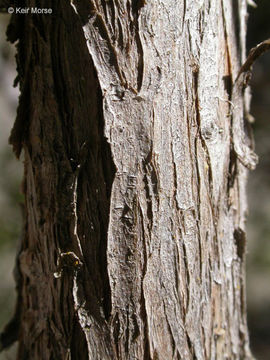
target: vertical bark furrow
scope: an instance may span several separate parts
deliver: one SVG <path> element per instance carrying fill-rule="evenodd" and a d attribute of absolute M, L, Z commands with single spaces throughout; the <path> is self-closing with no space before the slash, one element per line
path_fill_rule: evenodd
<path fill-rule="evenodd" d="M 23 248 L 19 258 L 19 264 L 22 274 L 22 292 L 19 359 L 65 359 L 70 356 L 80 359 L 88 358 L 84 332 L 78 330 L 78 325 L 87 331 L 82 322 L 82 311 L 86 311 L 92 330 L 93 343 L 98 347 L 101 335 L 107 332 L 106 318 L 110 313 L 110 290 L 107 271 L 107 232 L 109 212 L 109 201 L 115 170 L 110 151 L 104 135 L 103 111 L 101 107 L 99 86 L 78 19 L 70 5 L 58 1 L 45 4 L 58 14 L 62 14 L 58 22 L 47 16 L 37 15 L 28 15 L 22 25 L 18 48 L 19 65 L 24 71 L 20 72 L 21 88 L 20 109 L 27 108 L 27 112 L 20 110 L 11 138 L 15 151 L 19 156 L 21 145 L 24 149 L 25 159 L 27 234 L 23 240 Z M 84 264 L 76 277 L 81 284 L 78 291 L 74 293 L 74 277 L 78 270 L 72 264 L 60 262 L 61 254 L 74 254 Z M 105 338 L 102 351 L 97 349 L 93 352 L 95 359 L 110 359 L 110 345 Z M 54 272 L 62 276 L 58 279 L 54 279 Z M 15 139 L 22 126 L 25 130 Z M 25 6 L 34 5 L 28 1 Z M 74 305 L 74 296 L 78 297 Z M 82 307 L 79 313 L 78 304 Z"/>

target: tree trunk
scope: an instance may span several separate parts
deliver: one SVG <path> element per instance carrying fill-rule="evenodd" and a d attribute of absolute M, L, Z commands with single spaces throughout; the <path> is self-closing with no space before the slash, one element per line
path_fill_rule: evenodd
<path fill-rule="evenodd" d="M 26 0 L 24 6 L 43 6 L 54 9 L 52 15 L 14 15 L 7 33 L 11 42 L 19 38 L 17 62 L 21 94 L 17 117 L 10 139 L 17 157 L 24 150 L 25 164 L 24 189 L 26 214 L 23 240 L 18 258 L 19 278 L 19 342 L 18 359 L 138 360 L 203 359 L 251 359 L 246 320 L 245 285 L 245 218 L 247 210 L 245 193 L 247 170 L 255 165 L 248 125 L 244 118 L 249 106 L 249 96 L 243 96 L 243 82 L 235 80 L 245 57 L 246 1 L 208 0 L 126 0 L 118 1 L 90 0 L 86 1 Z"/>

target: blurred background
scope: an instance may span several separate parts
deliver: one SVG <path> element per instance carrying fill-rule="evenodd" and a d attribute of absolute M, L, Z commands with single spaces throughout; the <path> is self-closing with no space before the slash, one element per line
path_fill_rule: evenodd
<path fill-rule="evenodd" d="M 267 52 L 258 59 L 253 68 L 253 75 L 251 84 L 251 88 L 253 96 L 251 106 L 251 114 L 255 117 L 254 130 L 256 152 L 259 156 L 259 163 L 255 171 L 250 173 L 248 185 L 249 209 L 249 215 L 247 225 L 248 248 L 247 261 L 247 286 L 248 308 L 248 319 L 250 332 L 251 346 L 253 353 L 258 360 L 270 360 L 270 52 Z M 249 15 L 247 45 L 249 49 L 255 46 L 262 41 L 270 38 L 270 0 L 257 0 L 258 8 L 249 8 Z"/>
<path fill-rule="evenodd" d="M 254 131 L 256 146 L 256 151 L 260 158 L 260 162 L 255 171 L 250 174 L 248 187 L 249 207 L 248 230 L 247 281 L 248 315 L 252 352 L 258 360 L 270 360 L 270 180 L 270 52 L 262 56 L 254 66 L 252 82 L 252 89 L 253 97 L 251 107 L 251 113 L 255 118 Z M 16 160 L 8 143 L 10 131 L 15 118 L 19 92 L 17 88 L 13 88 L 13 82 L 16 76 L 15 49 L 11 44 L 7 43 L 5 32 L 10 17 L 5 14 L 0 14 L 0 167 L 1 171 L 0 178 L 0 324 L 0 332 L 12 315 L 15 303 L 15 286 L 12 274 L 16 250 L 20 236 L 22 220 L 20 205 L 23 201 L 20 191 L 20 185 L 22 177 L 22 163 Z M 258 0 L 256 9 L 250 7 L 250 11 L 247 44 L 249 49 L 265 39 L 270 38 L 270 0 Z M 15 360 L 16 345 L 7 351 L 0 353 L 0 360 Z"/>
<path fill-rule="evenodd" d="M 10 15 L 0 14 L 0 275 L 1 279 L 0 284 L 0 332 L 7 322 L 12 316 L 15 304 L 15 285 L 12 274 L 16 249 L 20 235 L 22 220 L 20 204 L 23 200 L 20 190 L 20 184 L 22 177 L 22 163 L 15 159 L 11 148 L 8 144 L 8 139 L 13 122 L 15 118 L 19 92 L 18 88 L 13 88 L 13 82 L 16 75 L 15 52 L 15 47 L 6 42 L 6 30 Z M 7 351 L 0 353 L 0 360 L 15 360 L 16 345 Z"/>

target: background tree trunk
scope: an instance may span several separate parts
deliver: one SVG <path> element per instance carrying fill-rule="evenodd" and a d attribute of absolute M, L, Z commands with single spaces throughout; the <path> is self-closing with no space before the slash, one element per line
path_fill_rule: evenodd
<path fill-rule="evenodd" d="M 243 98 L 242 82 L 234 82 L 245 57 L 246 1 L 205 0 L 89 1 L 28 1 L 24 6 L 44 6 L 53 8 L 53 15 L 14 15 L 8 30 L 9 40 L 19 39 L 17 62 L 21 94 L 17 117 L 10 139 L 17 157 L 24 149 L 25 165 L 24 184 L 26 215 L 22 245 L 18 259 L 19 277 L 19 314 L 20 318 L 18 359 L 124 359 L 250 359 L 246 318 L 244 265 L 246 200 L 245 193 L 247 169 L 256 165 L 245 116 L 249 106 L 248 95 Z"/>

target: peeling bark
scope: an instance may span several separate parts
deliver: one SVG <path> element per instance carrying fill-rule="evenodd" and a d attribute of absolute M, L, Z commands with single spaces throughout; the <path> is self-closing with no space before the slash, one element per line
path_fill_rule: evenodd
<path fill-rule="evenodd" d="M 46 7 L 53 7 L 53 16 L 13 16 L 8 35 L 11 40 L 19 39 L 17 60 L 21 95 L 17 117 L 10 140 L 18 157 L 23 148 L 25 160 L 25 179 L 24 184 L 26 215 L 25 234 L 19 258 L 21 277 L 21 299 L 18 359 L 131 359 L 185 359 L 250 359 L 245 297 L 245 250 L 246 186 L 247 168 L 254 168 L 256 161 L 245 117 L 249 108 L 249 96 L 244 94 L 244 82 L 236 77 L 245 58 L 246 1 L 230 2 L 223 0 L 72 1 L 46 1 Z M 37 6 L 38 1 L 26 0 L 25 6 Z"/>

